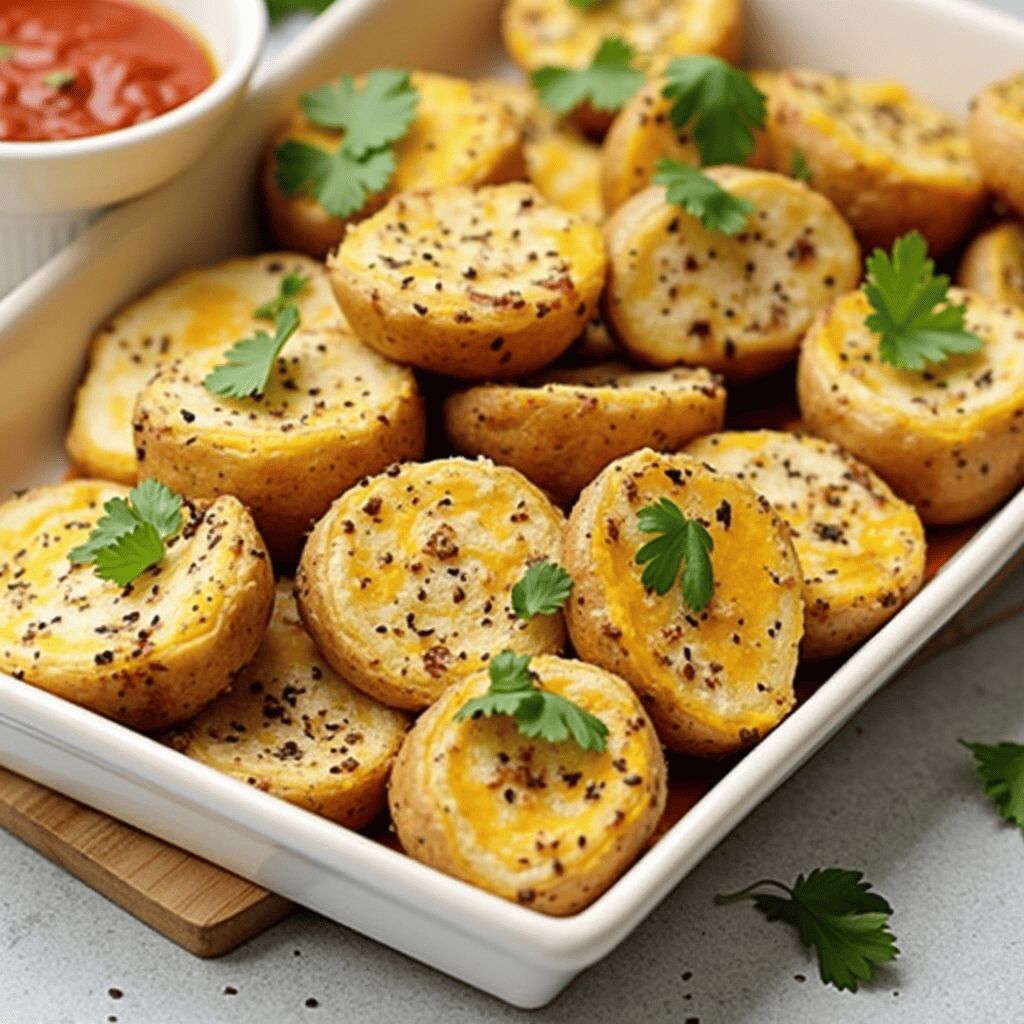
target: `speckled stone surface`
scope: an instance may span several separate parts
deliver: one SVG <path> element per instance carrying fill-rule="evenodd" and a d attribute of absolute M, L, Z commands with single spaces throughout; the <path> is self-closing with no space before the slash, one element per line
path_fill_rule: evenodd
<path fill-rule="evenodd" d="M 550 1005 L 538 1011 L 519 1011 L 305 910 L 222 959 L 204 960 L 191 956 L 0 828 L 0 1024 L 279 1024 L 351 1021 L 363 1024 L 503 1024 L 509 1022 L 620 1024 L 1015 1024 L 1024 1020 L 1020 981 L 1024 976 L 1024 833 L 998 817 L 959 739 L 1024 742 L 1024 618 L 1019 615 L 901 677 L 875 696 L 829 744 L 719 845 L 615 952 L 580 976 Z M 791 884 L 798 874 L 829 865 L 858 869 L 895 908 L 891 921 L 901 954 L 857 993 L 839 992 L 819 981 L 816 963 L 787 925 L 768 922 L 748 903 L 716 908 L 712 897 L 769 876 Z M 980 616 L 1024 608 L 1024 571 L 994 596 Z M 992 5 L 1024 16 L 1024 0 L 993 0 Z"/>

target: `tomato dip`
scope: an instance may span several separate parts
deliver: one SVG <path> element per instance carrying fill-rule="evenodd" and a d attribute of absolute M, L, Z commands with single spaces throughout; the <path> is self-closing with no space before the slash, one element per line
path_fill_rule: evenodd
<path fill-rule="evenodd" d="M 199 43 L 171 22 L 143 6 L 121 0 L 0 0 L 0 141 L 62 140 L 100 134 L 148 120 L 181 104 L 206 88 L 215 76 L 211 61 Z"/>

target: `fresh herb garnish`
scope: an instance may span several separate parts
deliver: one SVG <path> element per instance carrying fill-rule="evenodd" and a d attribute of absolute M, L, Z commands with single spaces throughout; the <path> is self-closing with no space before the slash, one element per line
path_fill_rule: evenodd
<path fill-rule="evenodd" d="M 617 111 L 645 81 L 645 74 L 632 67 L 635 54 L 634 49 L 619 37 L 607 37 L 602 42 L 589 68 L 579 69 L 548 65 L 531 72 L 531 84 L 538 93 L 541 103 L 555 114 L 562 115 L 586 100 L 596 110 L 611 112 Z"/>
<path fill-rule="evenodd" d="M 270 20 L 274 21 L 289 15 L 302 12 L 317 14 L 321 13 L 329 7 L 333 0 L 265 0 Z"/>
<path fill-rule="evenodd" d="M 699 219 L 705 228 L 729 235 L 736 235 L 745 228 L 749 215 L 755 211 L 754 204 L 735 196 L 694 167 L 661 157 L 655 164 L 656 173 L 652 179 L 654 183 L 666 185 L 666 201 L 681 207 Z"/>
<path fill-rule="evenodd" d="M 508 648 L 489 660 L 490 689 L 483 696 L 469 700 L 455 715 L 456 722 L 467 718 L 500 714 L 514 716 L 520 734 L 529 738 L 540 738 L 552 742 L 560 742 L 571 736 L 580 748 L 603 752 L 608 728 L 603 722 L 560 695 L 540 689 L 535 685 L 528 668 L 530 655 L 518 656 Z"/>
<path fill-rule="evenodd" d="M 280 313 L 304 288 L 308 283 L 311 277 L 292 272 L 285 275 L 280 283 L 278 295 L 259 306 L 254 312 L 254 316 L 271 320 L 275 320 Z"/>
<path fill-rule="evenodd" d="M 112 498 L 104 504 L 105 515 L 98 520 L 87 541 L 71 550 L 67 557 L 73 563 L 96 563 L 95 574 L 101 578 L 114 581 L 123 586 L 132 581 L 163 557 L 165 541 L 180 529 L 182 499 L 168 488 L 151 478 L 139 484 L 130 491 L 127 501 L 119 497 Z"/>
<path fill-rule="evenodd" d="M 983 339 L 964 329 L 966 305 L 952 305 L 936 310 L 937 305 L 948 300 L 949 277 L 933 274 L 934 263 L 926 258 L 927 246 L 922 236 L 915 230 L 895 241 L 891 260 L 880 248 L 867 260 L 868 277 L 862 289 L 874 311 L 865 318 L 865 325 L 880 336 L 879 359 L 903 369 L 921 370 L 928 362 L 943 363 L 949 353 L 975 353 L 984 347 Z"/>
<path fill-rule="evenodd" d="M 713 549 L 713 540 L 703 525 L 695 519 L 687 518 L 671 499 L 663 497 L 657 504 L 643 507 L 638 512 L 638 528 L 645 533 L 657 532 L 662 535 L 645 544 L 636 554 L 636 563 L 649 563 L 642 573 L 642 583 L 662 596 L 672 588 L 683 562 L 682 589 L 685 604 L 693 611 L 703 610 L 710 602 L 714 584 L 712 566 L 708 553 Z"/>
<path fill-rule="evenodd" d="M 724 164 L 741 164 L 755 151 L 756 143 L 752 129 L 763 129 L 765 125 L 765 96 L 745 73 L 717 57 L 709 55 L 697 55 L 674 59 L 663 72 L 667 83 L 662 90 L 662 95 L 674 101 L 668 114 L 672 123 L 680 132 L 694 119 L 690 134 L 700 153 L 703 165 Z"/>
<path fill-rule="evenodd" d="M 549 615 L 555 613 L 568 598 L 573 584 L 572 578 L 564 568 L 554 563 L 544 561 L 531 565 L 524 574 L 523 578 L 511 588 L 511 596 L 513 611 L 520 618 L 528 621 L 535 615 Z"/>
<path fill-rule="evenodd" d="M 369 73 L 362 90 L 357 88 L 351 76 L 344 75 L 336 82 L 319 87 L 303 96 L 302 105 L 309 120 L 324 127 L 343 130 L 345 134 L 337 150 L 332 153 L 296 140 L 288 140 L 275 150 L 277 183 L 288 196 L 295 196 L 305 192 L 316 197 L 327 212 L 336 217 L 349 216 L 361 209 L 370 193 L 382 191 L 391 180 L 396 164 L 391 145 L 405 134 L 414 117 L 419 96 L 410 83 L 410 72 L 393 69 L 378 69 Z"/>
<path fill-rule="evenodd" d="M 878 894 L 869 892 L 870 884 L 861 881 L 862 873 L 834 868 L 812 871 L 806 880 L 800 875 L 792 889 L 774 880 L 762 880 L 737 893 L 715 896 L 715 903 L 721 905 L 745 899 L 753 900 L 756 908 L 765 914 L 769 921 L 780 920 L 797 927 L 803 948 L 814 946 L 817 950 L 821 980 L 842 989 L 857 990 L 858 981 L 872 981 L 876 967 L 895 958 L 899 952 L 895 945 L 895 937 L 886 927 L 892 910 L 887 901 Z M 764 885 L 776 886 L 789 894 L 789 900 L 773 894 L 753 892 Z"/>
<path fill-rule="evenodd" d="M 607 0 L 569 0 L 570 5 L 577 8 L 586 9 L 597 6 L 603 3 L 607 2 Z"/>
<path fill-rule="evenodd" d="M 61 69 L 49 73 L 42 78 L 42 83 L 47 87 L 53 90 L 58 91 L 74 83 L 76 79 L 76 75 L 74 71 L 69 69 Z"/>
<path fill-rule="evenodd" d="M 977 770 L 985 782 L 984 791 L 993 801 L 1001 816 L 1009 822 L 1024 828 L 1024 745 L 1005 741 L 993 746 L 959 740 L 972 753 L 977 761 Z"/>
<path fill-rule="evenodd" d="M 257 330 L 254 336 L 240 340 L 230 349 L 223 354 L 226 362 L 218 365 L 205 377 L 203 383 L 207 390 L 221 396 L 238 398 L 261 394 L 265 388 L 275 361 L 282 347 L 300 325 L 300 317 L 297 308 L 290 304 L 284 306 L 277 315 L 275 333 L 272 337 L 262 330 Z"/>
<path fill-rule="evenodd" d="M 7 44 L 0 43 L 0 61 L 10 59 L 16 52 L 15 48 Z"/>
<path fill-rule="evenodd" d="M 801 150 L 797 149 L 794 152 L 790 174 L 791 178 L 802 181 L 806 183 L 810 183 L 812 176 L 812 172 L 806 161 L 804 154 Z"/>

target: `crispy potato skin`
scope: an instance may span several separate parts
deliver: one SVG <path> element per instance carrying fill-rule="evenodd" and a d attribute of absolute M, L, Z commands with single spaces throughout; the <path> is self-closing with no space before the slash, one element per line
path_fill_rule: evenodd
<path fill-rule="evenodd" d="M 592 665 L 541 655 L 530 661 L 541 688 L 561 694 L 601 719 L 609 729 L 604 753 L 580 749 L 571 739 L 556 743 L 519 736 L 513 719 L 505 715 L 455 722 L 455 715 L 466 701 L 487 691 L 490 680 L 484 671 L 451 686 L 417 722 L 398 755 L 388 791 L 392 816 L 405 851 L 423 862 L 521 905 L 558 917 L 576 913 L 597 898 L 638 857 L 659 821 L 666 801 L 666 766 L 655 732 L 638 700 L 622 680 Z"/>
<path fill-rule="evenodd" d="M 289 139 L 333 153 L 343 139 L 343 133 L 311 123 L 299 107 L 273 135 L 264 153 L 261 169 L 261 184 L 270 230 L 279 244 L 322 259 L 341 242 L 348 227 L 372 214 L 399 191 L 455 184 L 477 186 L 521 179 L 525 174 L 520 133 L 508 111 L 484 89 L 464 79 L 417 70 L 409 79 L 420 94 L 416 117 L 404 137 L 393 145 L 397 169 L 386 189 L 370 195 L 362 208 L 348 217 L 337 217 L 327 212 L 315 197 L 303 194 L 288 196 L 278 184 L 276 150 Z"/>
<path fill-rule="evenodd" d="M 977 235 L 966 248 L 957 271 L 957 285 L 994 301 L 1024 307 L 1024 224 L 1008 219 Z"/>
<path fill-rule="evenodd" d="M 839 446 L 808 435 L 762 430 L 717 433 L 694 441 L 685 448 L 685 454 L 737 476 L 767 498 L 788 526 L 803 574 L 804 630 L 799 656 L 805 660 L 833 657 L 852 648 L 888 621 L 919 590 L 925 571 L 925 538 L 921 521 L 912 506 L 896 497 L 882 479 Z"/>
<path fill-rule="evenodd" d="M 637 372 L 627 364 L 606 364 L 575 370 L 549 371 L 526 385 L 486 384 L 449 395 L 444 404 L 445 432 L 457 450 L 470 455 L 483 455 L 518 470 L 565 506 L 612 460 L 642 447 L 673 452 L 695 437 L 721 428 L 725 413 L 726 393 L 719 380 L 706 370 L 683 368 L 659 372 Z"/>
<path fill-rule="evenodd" d="M 548 203 L 532 185 L 513 183 L 472 190 L 462 186 L 403 193 L 372 217 L 351 229 L 340 247 L 328 260 L 328 269 L 338 301 L 359 338 L 387 358 L 460 379 L 505 379 L 534 371 L 551 362 L 571 344 L 591 316 L 604 285 L 605 252 L 600 229 Z"/>
<path fill-rule="evenodd" d="M 1024 216 L 1024 176 L 1020 170 L 1024 165 L 1024 71 L 988 86 L 972 103 L 967 128 L 974 159 L 986 183 L 999 198 L 1019 216 Z"/>
<path fill-rule="evenodd" d="M 603 225 L 609 258 L 608 280 L 603 299 L 604 314 L 630 355 L 646 365 L 665 367 L 680 363 L 703 366 L 739 382 L 781 366 L 796 355 L 802 335 L 820 308 L 856 284 L 860 274 L 860 251 L 848 225 L 828 199 L 787 176 L 772 172 L 718 165 L 703 172 L 723 188 L 754 205 L 747 227 L 734 238 L 705 228 L 697 218 L 667 201 L 665 186 L 652 185 L 622 204 Z"/>
<path fill-rule="evenodd" d="M 303 626 L 295 605 L 291 579 L 278 579 L 272 619 L 255 658 L 241 671 L 232 688 L 184 725 L 157 738 L 185 755 L 250 785 L 354 830 L 372 822 L 386 805 L 386 784 L 392 764 L 411 723 L 407 715 L 379 704 L 346 683 L 331 668 Z"/>
<path fill-rule="evenodd" d="M 786 526 L 767 501 L 742 482 L 681 454 L 665 455 L 644 449 L 611 463 L 583 492 L 570 514 L 566 530 L 564 565 L 575 582 L 566 613 L 572 644 L 581 657 L 626 679 L 639 695 L 666 747 L 701 757 L 721 757 L 749 747 L 777 725 L 794 706 L 793 680 L 803 625 L 800 566 Z M 714 593 L 709 607 L 695 614 L 684 603 L 678 582 L 663 597 L 642 583 L 643 570 L 634 556 L 652 536 L 639 531 L 637 512 L 664 497 L 676 503 L 684 515 L 705 521 L 713 542 Z"/>
<path fill-rule="evenodd" d="M 780 74 L 770 93 L 768 126 L 776 167 L 789 171 L 799 150 L 811 173 L 811 186 L 828 197 L 851 224 L 862 246 L 869 251 L 878 246 L 888 251 L 895 240 L 914 228 L 924 236 L 933 257 L 946 251 L 967 233 L 987 201 L 987 189 L 972 161 L 966 136 L 950 116 L 916 98 L 896 82 L 862 82 L 805 70 L 791 70 Z"/>
<path fill-rule="evenodd" d="M 426 441 L 426 413 L 413 372 L 382 358 L 344 330 L 301 330 L 286 343 L 262 398 L 225 398 L 205 390 L 203 378 L 222 357 L 209 353 L 165 366 L 138 396 L 133 423 L 139 477 L 154 476 L 175 491 L 198 499 L 233 493 L 249 507 L 280 572 L 293 570 L 309 531 L 339 495 L 364 476 L 377 473 L 393 462 L 423 457 Z"/>
<path fill-rule="evenodd" d="M 521 621 L 512 611 L 510 591 L 535 561 L 560 562 L 564 517 L 538 488 L 514 470 L 481 460 L 451 459 L 396 465 L 350 489 L 336 501 L 310 534 L 296 577 L 296 596 L 304 622 L 332 665 L 347 680 L 386 705 L 418 712 L 431 704 L 447 685 L 485 665 L 492 652 L 506 647 L 528 655 L 561 652 L 566 639 L 562 613 Z"/>
<path fill-rule="evenodd" d="M 809 430 L 837 443 L 873 468 L 899 496 L 913 504 L 925 525 L 963 523 L 990 511 L 1024 482 L 1024 357 L 1019 340 L 1024 334 L 1024 311 L 952 288 L 948 300 L 967 305 L 966 328 L 986 340 L 986 348 L 979 354 L 953 357 L 941 364 L 929 364 L 924 371 L 902 370 L 877 360 L 878 340 L 863 323 L 871 308 L 862 291 L 850 292 L 819 317 L 805 337 L 798 365 L 797 386 L 801 415 Z"/>
<path fill-rule="evenodd" d="M 0 670 L 142 732 L 161 729 L 190 717 L 230 685 L 236 673 L 256 653 L 271 613 L 274 584 L 267 552 L 250 516 L 234 497 L 183 506 L 183 530 L 167 543 L 164 559 L 127 587 L 97 578 L 91 565 L 70 565 L 66 553 L 87 539 L 109 498 L 126 496 L 129 489 L 103 481 L 79 480 L 33 490 L 0 506 L 0 579 L 24 580 L 24 586 L 4 587 L 0 616 Z"/>

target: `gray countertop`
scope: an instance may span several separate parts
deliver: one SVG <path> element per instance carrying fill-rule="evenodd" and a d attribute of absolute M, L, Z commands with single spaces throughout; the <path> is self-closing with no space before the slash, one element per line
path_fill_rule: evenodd
<path fill-rule="evenodd" d="M 618 949 L 582 975 L 545 1009 L 520 1011 L 303 909 L 226 957 L 206 961 L 187 953 L 0 828 L 0 1024 L 286 1024 L 291 1021 L 430 1022 L 489 1024 L 512 1021 L 677 1024 L 903 1024 L 1023 1021 L 1024 934 L 1019 926 L 1024 889 L 1024 832 L 999 818 L 960 739 L 1024 742 L 1024 633 L 1017 616 L 896 679 L 871 700 L 831 742 L 720 844 Z M 803 950 L 792 927 L 766 921 L 749 903 L 717 908 L 712 898 L 768 876 L 792 885 L 798 874 L 829 865 L 858 869 L 891 904 L 900 957 L 854 995 L 820 983 L 814 955 Z M 980 617 L 1024 604 L 1024 572 L 1018 572 L 988 604 Z M 993 0 L 992 5 L 1024 16 L 1024 0 Z"/>

